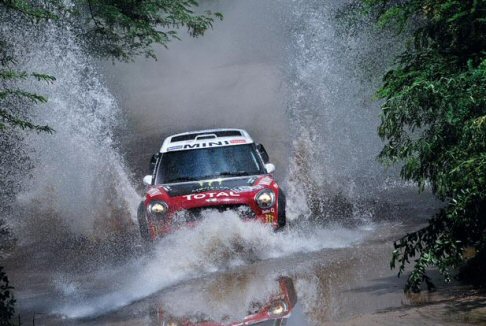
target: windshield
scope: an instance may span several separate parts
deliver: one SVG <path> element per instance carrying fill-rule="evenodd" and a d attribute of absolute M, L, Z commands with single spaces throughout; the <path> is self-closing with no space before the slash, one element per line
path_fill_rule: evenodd
<path fill-rule="evenodd" d="M 156 184 L 192 181 L 213 178 L 223 176 L 240 176 L 260 174 L 264 174 L 264 168 L 256 152 L 254 144 L 248 144 L 244 145 L 240 145 L 190 150 L 169 152 L 163 154 L 156 173 Z"/>

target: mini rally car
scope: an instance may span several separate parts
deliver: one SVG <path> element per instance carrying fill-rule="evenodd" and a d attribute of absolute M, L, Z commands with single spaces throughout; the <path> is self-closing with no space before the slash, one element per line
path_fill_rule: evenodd
<path fill-rule="evenodd" d="M 205 216 L 204 212 L 208 210 L 226 211 L 233 210 L 243 219 L 254 220 L 269 224 L 276 230 L 286 225 L 285 207 L 286 203 L 284 194 L 271 174 L 275 170 L 275 166 L 269 162 L 268 154 L 263 146 L 255 143 L 246 131 L 238 129 L 215 129 L 182 133 L 165 138 L 159 153 L 152 157 L 150 168 L 153 174 L 145 176 L 143 181 L 146 186 L 145 200 L 140 204 L 137 215 L 141 234 L 144 240 L 154 240 L 185 225 L 195 223 Z"/>

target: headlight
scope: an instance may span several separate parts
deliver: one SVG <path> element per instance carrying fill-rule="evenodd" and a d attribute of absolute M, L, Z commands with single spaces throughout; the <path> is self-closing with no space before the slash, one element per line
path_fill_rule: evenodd
<path fill-rule="evenodd" d="M 284 315 L 288 310 L 287 304 L 282 300 L 280 300 L 275 302 L 274 302 L 270 308 L 269 309 L 269 314 L 273 317 L 278 317 Z"/>
<path fill-rule="evenodd" d="M 275 194 L 272 190 L 268 189 L 264 189 L 258 193 L 255 197 L 255 200 L 259 207 L 263 209 L 267 209 L 273 206 L 275 202 Z"/>
<path fill-rule="evenodd" d="M 148 211 L 149 213 L 158 217 L 164 216 L 168 211 L 168 204 L 162 201 L 154 201 L 150 203 L 148 207 Z"/>

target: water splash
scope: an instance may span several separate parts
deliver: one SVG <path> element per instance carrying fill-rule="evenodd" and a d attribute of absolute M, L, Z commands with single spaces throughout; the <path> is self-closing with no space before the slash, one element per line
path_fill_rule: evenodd
<path fill-rule="evenodd" d="M 72 318 L 93 317 L 120 308 L 163 289 L 193 278 L 199 278 L 206 275 L 231 269 L 258 261 L 293 255 L 318 251 L 327 248 L 340 248 L 349 246 L 361 241 L 368 234 L 365 230 L 336 227 L 317 228 L 313 226 L 296 228 L 282 232 L 276 233 L 269 227 L 257 222 L 244 222 L 233 212 L 212 212 L 195 228 L 184 229 L 166 237 L 157 244 L 152 255 L 138 259 L 116 270 L 110 269 L 110 273 L 100 272 L 96 277 L 90 277 L 90 290 L 77 286 L 81 293 L 100 293 L 99 285 L 119 284 L 119 287 L 90 297 L 75 295 L 62 299 L 71 303 L 56 307 L 53 312 Z M 71 282 L 66 282 L 66 293 L 75 287 Z"/>
<path fill-rule="evenodd" d="M 372 98 L 380 82 L 376 76 L 381 76 L 388 67 L 396 50 L 392 38 L 377 34 L 371 25 L 364 24 L 357 35 L 343 29 L 344 22 L 337 19 L 338 12 L 346 5 L 345 1 L 294 0 L 290 2 L 283 1 L 288 37 L 286 50 L 287 66 L 286 73 L 287 83 L 292 91 L 288 95 L 288 113 L 291 123 L 290 132 L 293 142 L 288 178 L 289 198 L 289 208 L 292 217 L 333 219 L 333 216 L 346 216 L 351 219 L 373 214 L 373 203 L 387 179 L 398 179 L 396 170 L 385 171 L 376 158 L 383 145 L 376 132 L 379 121 L 380 108 Z"/>
<path fill-rule="evenodd" d="M 55 76 L 56 81 L 51 84 L 24 82 L 20 87 L 46 96 L 49 103 L 31 107 L 29 115 L 34 121 L 51 126 L 55 131 L 53 135 L 30 133 L 23 134 L 22 149 L 27 155 L 31 167 L 27 172 L 23 166 L 15 166 L 10 168 L 24 170 L 21 180 L 14 180 L 22 186 L 17 194 L 18 214 L 10 220 L 17 232 L 24 234 L 23 240 L 36 233 L 33 229 L 40 219 L 52 218 L 52 223 L 63 223 L 72 233 L 91 236 L 102 236 L 108 228 L 123 229 L 132 223 L 139 197 L 132 184 L 123 160 L 116 149 L 117 143 L 113 133 L 115 128 L 121 127 L 123 123 L 116 101 L 105 86 L 93 60 L 81 49 L 79 41 L 72 31 L 53 24 L 31 26 L 20 17 L 12 16 L 4 26 L 20 59 L 18 70 L 33 70 Z M 22 49 L 29 49 L 28 53 Z"/>

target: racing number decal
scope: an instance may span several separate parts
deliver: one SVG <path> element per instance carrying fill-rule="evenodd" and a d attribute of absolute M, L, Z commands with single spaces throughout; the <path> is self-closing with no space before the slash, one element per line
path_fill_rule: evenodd
<path fill-rule="evenodd" d="M 273 214 L 265 214 L 265 222 L 268 223 L 273 223 L 274 218 Z"/>

